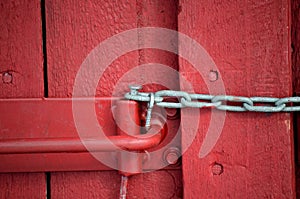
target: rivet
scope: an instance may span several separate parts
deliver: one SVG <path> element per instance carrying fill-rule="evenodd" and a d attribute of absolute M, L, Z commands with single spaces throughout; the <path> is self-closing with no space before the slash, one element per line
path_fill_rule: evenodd
<path fill-rule="evenodd" d="M 215 162 L 212 166 L 211 169 L 213 175 L 221 175 L 223 172 L 224 171 L 223 166 L 222 164 L 218 163 Z"/>
<path fill-rule="evenodd" d="M 213 82 L 217 80 L 218 78 L 218 72 L 213 70 L 211 70 L 209 74 L 209 81 Z"/>
<path fill-rule="evenodd" d="M 2 74 L 2 79 L 3 83 L 10 84 L 8 83 L 12 83 L 13 79 L 13 77 L 11 73 L 10 72 L 6 72 Z"/>

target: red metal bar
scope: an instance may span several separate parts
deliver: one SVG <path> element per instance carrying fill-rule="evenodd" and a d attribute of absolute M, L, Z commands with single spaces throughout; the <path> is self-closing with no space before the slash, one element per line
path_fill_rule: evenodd
<path fill-rule="evenodd" d="M 99 133 L 95 132 L 87 133 L 88 139 L 80 140 L 73 118 L 72 109 L 72 99 L 36 99 L 0 99 L 0 172 L 22 172 L 55 171 L 98 170 L 111 170 L 107 166 L 103 165 L 90 154 L 83 143 L 94 146 L 90 147 L 93 151 L 114 150 L 107 142 L 110 142 L 123 149 L 128 150 L 136 150 L 155 147 L 160 141 L 164 140 L 162 144 L 168 143 L 177 130 L 179 125 L 178 120 L 168 120 L 164 128 L 169 127 L 168 136 L 164 138 L 166 130 L 159 132 L 161 127 L 154 125 L 148 135 L 139 135 L 136 137 L 125 135 L 121 138 L 117 133 L 116 123 L 111 110 L 120 98 L 98 98 L 94 101 L 97 118 L 107 139 L 99 138 Z M 156 160 L 147 161 L 143 163 L 143 170 L 151 170 L 161 161 L 163 161 L 163 154 L 158 154 Z M 85 98 L 75 100 L 80 100 L 84 111 L 85 104 L 90 104 L 92 99 Z M 114 152 L 108 152 L 106 156 L 110 157 Z M 171 166 L 169 169 L 179 169 Z M 108 144 L 111 149 L 106 148 Z M 86 120 L 90 119 L 87 116 Z M 105 144 L 100 146 L 99 144 Z"/>
<path fill-rule="evenodd" d="M 88 150 L 92 152 L 115 151 L 121 149 L 132 151 L 139 151 L 144 150 L 155 147 L 162 141 L 165 136 L 163 129 L 161 132 L 162 126 L 158 125 L 153 125 L 147 134 L 134 137 L 128 136 L 109 136 L 108 139 L 85 139 L 85 140 L 65 138 L 53 139 L 55 138 L 45 139 L 24 139 L 4 140 L 0 142 L 0 154 L 9 154 L 42 153 L 48 153 L 71 152 L 87 152 L 86 145 L 91 150 Z"/>
<path fill-rule="evenodd" d="M 136 136 L 140 134 L 140 122 L 139 111 L 137 102 L 121 100 L 117 102 L 116 114 L 117 132 L 119 136 L 129 135 Z M 130 153 L 122 151 L 119 153 L 118 160 L 118 169 L 120 173 L 124 176 L 128 176 L 142 172 L 142 154 L 138 153 Z"/>

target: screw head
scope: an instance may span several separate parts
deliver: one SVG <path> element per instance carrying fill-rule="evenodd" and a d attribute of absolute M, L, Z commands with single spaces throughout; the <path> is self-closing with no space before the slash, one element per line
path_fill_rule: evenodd
<path fill-rule="evenodd" d="M 213 175 L 221 175 L 223 172 L 224 171 L 223 166 L 222 164 L 218 163 L 215 162 L 212 166 L 211 169 Z"/>
<path fill-rule="evenodd" d="M 178 148 L 174 147 L 167 149 L 164 153 L 164 158 L 166 162 L 170 165 L 174 165 L 177 164 L 181 154 L 180 155 L 180 150 Z"/>
<path fill-rule="evenodd" d="M 2 74 L 2 79 L 3 83 L 10 84 L 8 83 L 12 83 L 13 79 L 13 77 L 11 73 L 10 72 L 6 72 Z"/>

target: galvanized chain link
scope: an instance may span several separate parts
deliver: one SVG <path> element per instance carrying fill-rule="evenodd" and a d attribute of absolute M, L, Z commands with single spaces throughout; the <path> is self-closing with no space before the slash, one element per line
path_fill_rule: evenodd
<path fill-rule="evenodd" d="M 283 98 L 261 97 L 248 97 L 225 95 L 217 95 L 217 96 L 202 94 L 190 94 L 183 91 L 163 90 L 153 93 L 141 92 L 137 91 L 142 87 L 133 86 L 135 87 L 130 86 L 131 92 L 125 94 L 125 98 L 131 100 L 137 101 L 148 102 L 148 105 L 151 109 L 148 115 L 149 118 L 151 118 L 151 112 L 153 104 L 161 107 L 170 108 L 187 108 L 185 107 L 199 108 L 210 107 L 225 111 L 242 112 L 248 111 L 253 112 L 293 112 L 300 111 L 300 97 L 287 97 Z M 176 97 L 178 100 L 178 102 L 165 102 L 164 99 L 168 97 Z M 298 106 L 290 105 L 293 103 L 299 104 Z M 227 105 L 229 101 L 230 105 Z"/>

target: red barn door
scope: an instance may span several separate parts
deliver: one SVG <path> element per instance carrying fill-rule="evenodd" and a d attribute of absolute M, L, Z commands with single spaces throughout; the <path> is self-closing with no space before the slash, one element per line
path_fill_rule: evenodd
<path fill-rule="evenodd" d="M 155 63 L 163 64 L 179 72 L 183 77 L 170 79 L 176 89 L 188 90 L 183 80 L 190 81 L 196 93 L 208 93 L 210 87 L 214 87 L 222 81 L 227 95 L 282 97 L 293 95 L 292 64 L 294 68 L 294 90 L 298 92 L 298 40 L 297 25 L 299 21 L 299 4 L 297 0 L 290 1 L 276 0 L 262 1 L 258 0 L 252 1 L 164 0 L 135 0 L 101 1 L 49 0 L 35 1 L 17 0 L 0 3 L 0 106 L 0 140 L 23 136 L 27 138 L 35 135 L 65 137 L 74 134 L 75 125 L 72 119 L 71 107 L 65 98 L 71 98 L 76 75 L 83 61 L 96 46 L 108 38 L 127 30 L 145 27 L 157 27 L 177 30 L 193 39 L 203 47 L 214 61 L 216 65 L 206 66 L 207 70 L 199 72 L 196 67 L 182 57 L 166 51 L 155 49 L 141 49 L 127 53 L 117 59 L 108 67 L 98 83 L 95 97 L 111 97 L 120 79 L 129 71 L 142 64 Z M 201 109 L 199 122 L 195 138 L 183 157 L 181 165 L 176 167 L 168 167 L 157 171 L 132 176 L 129 180 L 128 198 L 295 198 L 295 186 L 294 149 L 292 114 L 287 113 L 237 113 L 227 112 L 219 139 L 209 153 L 200 155 L 201 148 L 205 140 L 212 115 L 219 112 L 209 109 Z M 118 172 L 99 164 L 89 153 L 69 154 L 63 153 L 57 156 L 52 154 L 22 156 L 18 154 L 0 154 L 0 170 L 12 173 L 0 173 L 0 198 L 118 198 L 121 178 Z M 21 114 L 18 107 L 12 107 L 10 111 L 2 104 L 11 102 L 24 103 L 18 98 L 32 98 L 43 101 L 36 105 L 31 104 L 32 110 L 40 110 L 21 112 L 45 123 L 32 123 L 31 118 L 19 118 L 14 116 Z M 156 70 L 147 73 L 141 69 L 139 75 L 122 84 L 119 89 L 120 94 L 128 91 L 127 85 L 153 77 L 170 78 L 170 74 L 158 74 Z M 181 145 L 185 146 L 190 139 L 186 121 L 198 122 L 198 118 L 182 110 L 181 114 L 182 130 Z M 144 85 L 144 91 L 159 91 L 164 87 L 150 82 Z M 291 39 L 291 24 L 294 28 L 293 34 L 294 50 L 292 62 Z M 148 38 L 139 32 L 138 41 L 142 44 Z M 56 111 L 62 114 L 58 123 L 53 123 Z M 193 53 L 193 49 L 183 49 L 179 48 L 179 55 L 184 50 Z M 48 105 L 62 100 L 59 106 Z M 53 112 L 42 114 L 44 109 Z M 12 165 L 1 165 L 10 161 Z M 12 163 L 14 156 L 18 163 Z M 7 124 L 13 131 L 7 130 Z M 94 97 L 83 95 L 80 97 Z"/>

